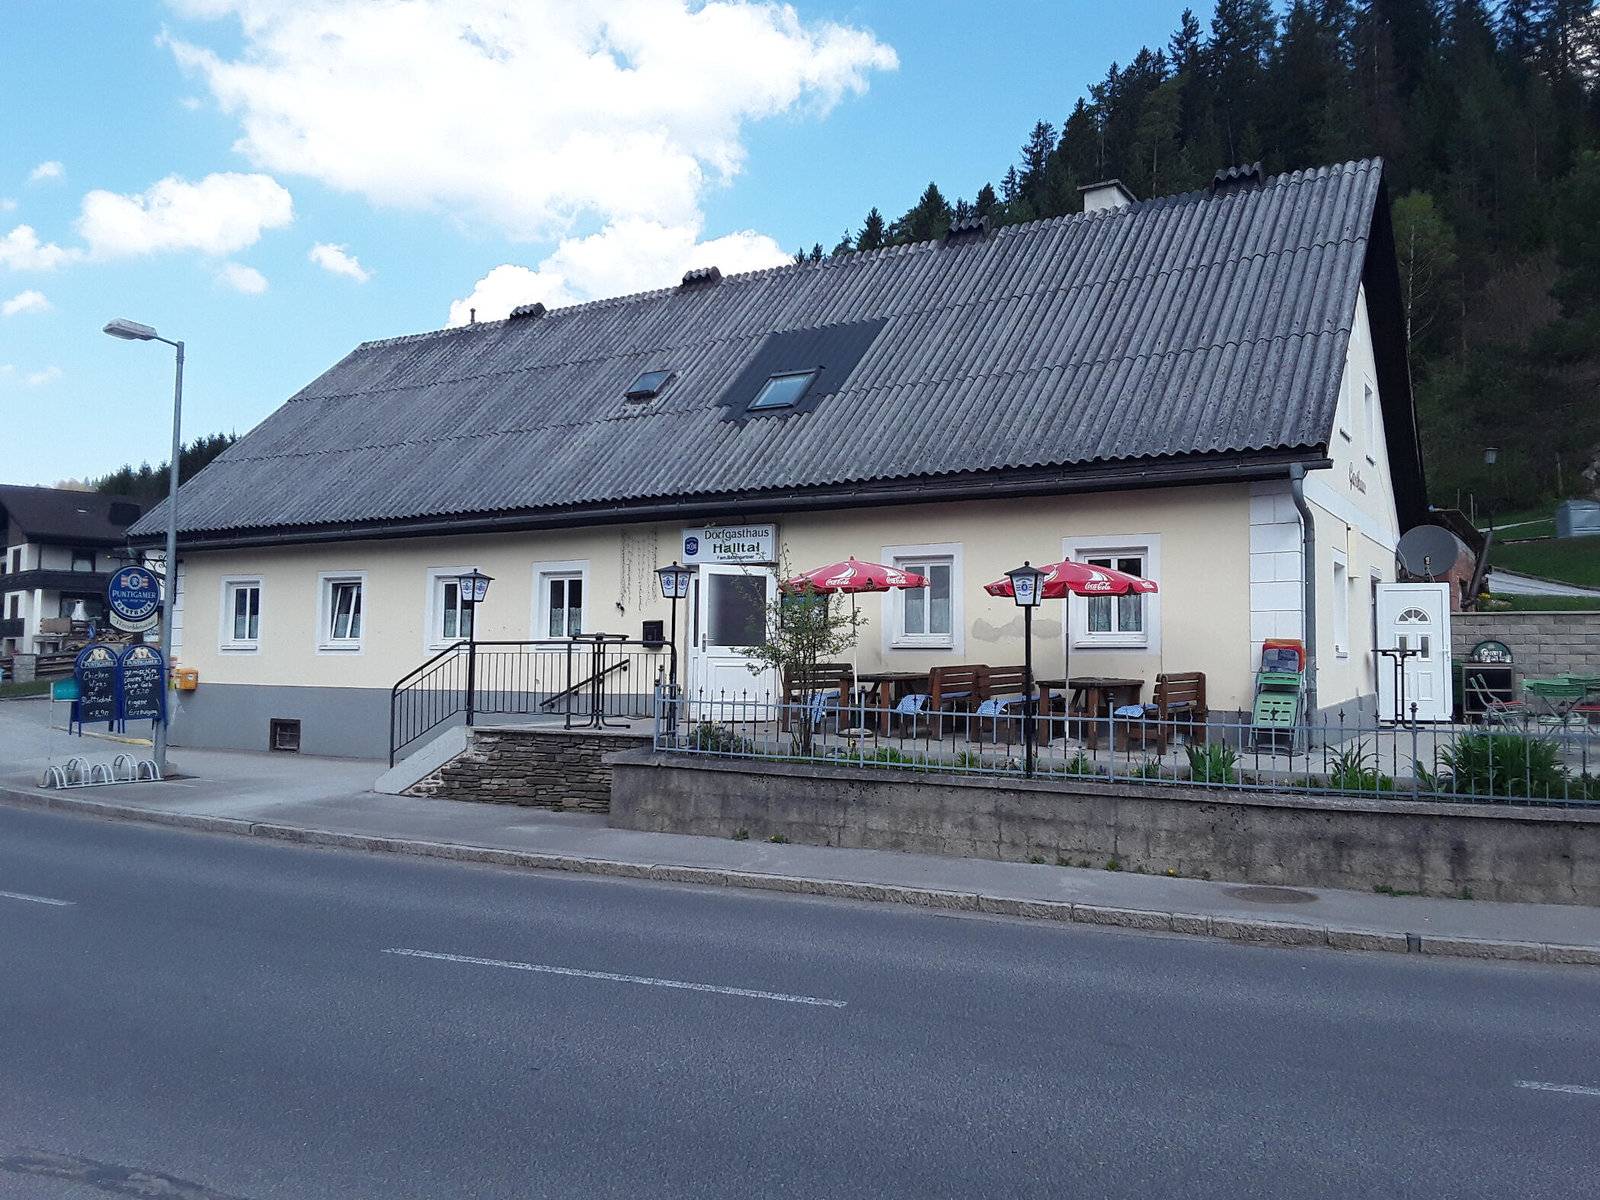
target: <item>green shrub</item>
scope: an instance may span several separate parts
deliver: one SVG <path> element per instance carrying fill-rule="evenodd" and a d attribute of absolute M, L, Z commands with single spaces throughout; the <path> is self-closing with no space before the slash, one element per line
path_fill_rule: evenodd
<path fill-rule="evenodd" d="M 1065 775 L 1074 776 L 1093 775 L 1099 773 L 1092 759 L 1084 750 L 1079 750 L 1074 757 L 1065 761 L 1062 770 Z"/>
<path fill-rule="evenodd" d="M 1189 762 L 1192 781 L 1202 783 L 1237 783 L 1237 754 L 1232 746 L 1224 742 L 1211 742 L 1203 745 L 1187 745 L 1186 751 Z"/>
<path fill-rule="evenodd" d="M 691 741 L 695 749 L 708 753 L 738 755 L 755 754 L 755 744 L 749 739 L 738 736 L 732 728 L 725 724 L 702 721 L 694 728 Z"/>
<path fill-rule="evenodd" d="M 1435 772 L 1416 764 L 1419 782 L 1429 791 L 1469 796 L 1583 799 L 1592 787 L 1584 780 L 1575 780 L 1560 761 L 1560 748 L 1553 739 L 1521 736 L 1507 733 L 1474 733 L 1458 736 L 1452 743 L 1437 750 Z"/>
<path fill-rule="evenodd" d="M 1394 791 L 1394 782 L 1392 778 L 1379 772 L 1376 766 L 1377 758 L 1376 751 L 1369 753 L 1364 741 L 1335 752 L 1328 752 L 1325 758 L 1328 788 L 1341 791 L 1373 793 Z"/>
<path fill-rule="evenodd" d="M 1127 773 L 1130 778 L 1157 779 L 1170 778 L 1170 774 L 1163 768 L 1162 763 L 1157 759 L 1151 758 L 1144 761 Z"/>

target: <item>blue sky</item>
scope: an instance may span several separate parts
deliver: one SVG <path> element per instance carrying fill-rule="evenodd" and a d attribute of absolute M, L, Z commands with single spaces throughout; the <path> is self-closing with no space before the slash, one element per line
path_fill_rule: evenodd
<path fill-rule="evenodd" d="M 933 180 L 953 199 L 1001 177 L 1036 119 L 1059 123 L 1089 83 L 1145 45 L 1164 45 L 1183 3 L 1018 2 L 984 6 L 935 0 L 774 5 L 657 0 L 67 0 L 0 3 L 0 482 L 52 484 L 167 456 L 173 352 L 161 344 L 114 341 L 99 330 L 113 316 L 139 320 L 186 344 L 184 436 L 246 430 L 360 342 L 501 315 L 515 302 L 566 303 L 671 284 L 691 265 L 751 270 L 819 240 L 828 248 L 875 204 L 894 218 Z"/>

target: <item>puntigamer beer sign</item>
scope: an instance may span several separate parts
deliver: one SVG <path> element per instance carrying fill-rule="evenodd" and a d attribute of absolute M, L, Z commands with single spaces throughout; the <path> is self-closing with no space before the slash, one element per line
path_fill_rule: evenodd
<path fill-rule="evenodd" d="M 151 571 L 143 567 L 134 566 L 121 569 L 114 574 L 107 588 L 107 597 L 113 625 L 126 631 L 141 632 L 154 627 L 157 623 L 157 611 L 161 597 L 159 580 Z"/>
<path fill-rule="evenodd" d="M 775 524 L 745 524 L 741 525 L 710 525 L 684 529 L 681 561 L 685 564 L 747 563 L 762 564 L 775 562 Z"/>

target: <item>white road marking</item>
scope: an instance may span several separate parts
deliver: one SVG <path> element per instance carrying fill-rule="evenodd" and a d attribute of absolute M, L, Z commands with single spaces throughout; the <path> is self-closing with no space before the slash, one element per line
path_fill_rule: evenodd
<path fill-rule="evenodd" d="M 389 948 L 383 953 L 455 963 L 488 966 L 514 970 L 710 993 L 833 1008 L 845 1008 L 846 1001 L 676 980 L 483 958 L 405 948 Z"/>
<path fill-rule="evenodd" d="M 31 902 L 54 906 L 73 906 L 76 902 L 7 891 L 0 891 L 0 899 L 7 899 Z"/>
<path fill-rule="evenodd" d="M 1600 1097 L 1600 1087 L 1593 1087 L 1571 1084 L 1560 1084 L 1534 1081 L 1518 1080 L 1513 1083 L 1516 1088 L 1589 1096 Z"/>

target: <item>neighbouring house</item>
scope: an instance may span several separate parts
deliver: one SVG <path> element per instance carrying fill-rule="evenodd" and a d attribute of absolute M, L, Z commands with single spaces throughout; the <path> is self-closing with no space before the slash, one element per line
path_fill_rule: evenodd
<path fill-rule="evenodd" d="M 5 528 L 5 551 L 0 563 L 0 654 L 34 654 L 55 651 L 72 635 L 74 618 L 86 633 L 88 624 L 106 620 L 106 590 L 111 574 L 127 561 L 128 528 L 137 520 L 146 504 L 134 498 L 83 491 L 30 486 L 0 485 L 0 527 Z"/>
<path fill-rule="evenodd" d="M 1154 578 L 1158 595 L 1048 603 L 1034 619 L 1036 669 L 1112 676 L 1205 671 L 1213 712 L 1248 711 L 1263 639 L 1294 636 L 1312 643 L 1319 708 L 1374 709 L 1374 582 L 1393 580 L 1398 535 L 1425 516 L 1423 471 L 1407 370 L 1398 277 L 1382 163 L 1369 160 L 1264 178 L 1258 168 L 1228 170 L 1202 191 L 1134 203 L 1117 182 L 1090 187 L 1084 214 L 995 230 L 969 221 L 939 240 L 726 277 L 707 267 L 672 288 L 552 310 L 532 303 L 503 320 L 363 343 L 182 487 L 178 508 L 185 583 L 181 659 L 201 680 L 180 702 L 173 741 L 265 749 L 272 719 L 299 720 L 306 752 L 383 755 L 391 684 L 461 633 L 457 572 L 477 566 L 497 580 L 478 617 L 480 639 L 535 639 L 604 629 L 640 638 L 644 622 L 668 618 L 652 569 L 689 553 L 699 572 L 681 627 L 691 690 L 762 687 L 747 669 L 745 611 L 772 593 L 761 560 L 803 569 L 855 555 L 926 573 L 930 589 L 862 597 L 861 669 L 1022 661 L 1021 614 L 982 587 L 1018 564 L 1077 557 Z M 166 519 L 158 507 L 132 531 L 154 545 Z"/>

